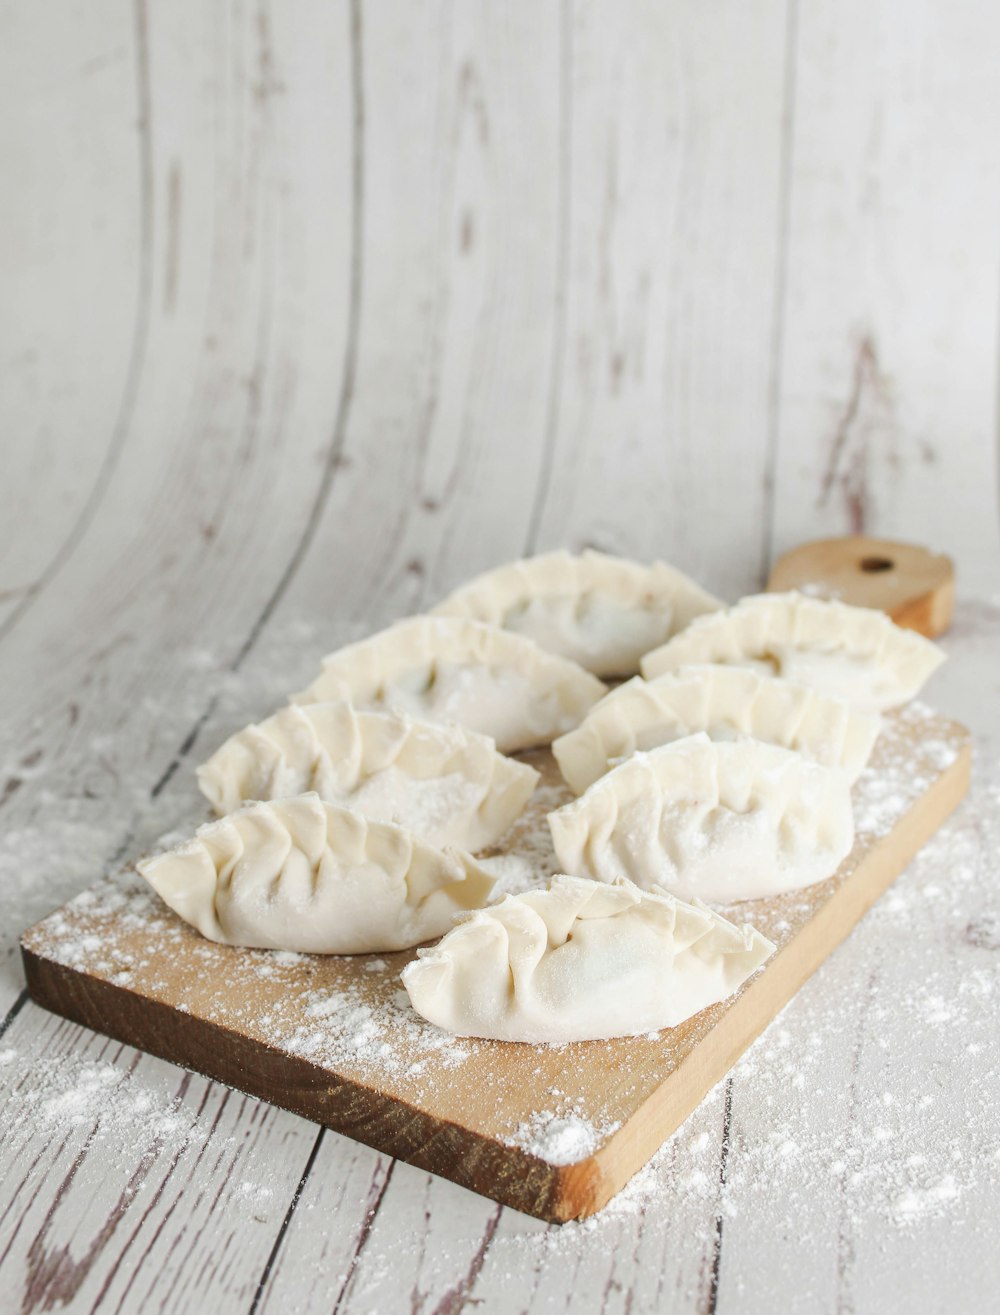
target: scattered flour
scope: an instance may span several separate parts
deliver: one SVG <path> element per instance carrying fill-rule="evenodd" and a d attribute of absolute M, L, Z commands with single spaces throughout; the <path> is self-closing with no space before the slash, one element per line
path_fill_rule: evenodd
<path fill-rule="evenodd" d="M 209 1130 L 199 1127 L 196 1110 L 184 1106 L 179 1098 L 151 1087 L 129 1070 L 102 1060 L 90 1061 L 57 1052 L 50 1057 L 34 1056 L 28 1080 L 16 1084 L 5 1097 L 5 1114 L 9 1126 L 53 1137 L 65 1135 L 70 1129 L 85 1129 L 89 1142 L 101 1145 L 115 1160 L 126 1161 L 154 1145 L 168 1144 L 178 1148 L 191 1142 L 202 1144 Z"/>
<path fill-rule="evenodd" d="M 829 1236 L 832 1221 L 848 1237 L 880 1224 L 917 1229 L 1000 1179 L 993 1124 L 999 1059 L 995 1019 L 1000 919 L 990 857 L 1000 846 L 1000 773 L 995 763 L 975 802 L 929 844 L 902 879 L 736 1066 L 729 1089 L 726 1153 L 722 1156 L 727 1084 L 722 1082 L 616 1198 L 594 1218 L 555 1230 L 512 1215 L 511 1235 L 496 1242 L 522 1267 L 538 1255 L 567 1258 L 614 1248 L 621 1237 L 683 1219 L 702 1231 L 715 1220 L 765 1221 L 769 1229 L 806 1238 Z M 258 1027 L 269 1043 L 325 1064 L 351 1066 L 376 1082 L 419 1093 L 481 1056 L 482 1043 L 451 1037 L 416 1020 L 397 984 L 402 955 L 366 960 L 364 978 L 330 969 L 328 982 L 311 956 L 256 951 L 237 953 L 205 943 L 195 955 L 202 967 L 181 1007 L 220 1021 Z M 122 1164 L 139 1144 L 127 1129 L 147 1125 L 179 1147 L 204 1135 L 193 1114 L 108 1065 L 61 1062 L 7 1097 L 6 1115 L 15 1123 L 85 1131 L 98 1119 L 98 1136 L 122 1140 Z M 46 924 L 47 952 L 62 962 L 151 982 L 189 934 L 134 877 L 124 876 L 79 896 L 73 907 L 90 925 L 57 914 Z M 603 1111 L 585 1109 L 573 1095 L 578 1047 L 565 1048 L 562 1087 L 517 1121 L 507 1140 L 556 1165 L 574 1164 L 594 1153 L 617 1126 Z M 955 749 L 932 739 L 922 767 L 905 758 L 891 728 L 882 741 L 883 767 L 862 777 L 857 794 L 859 833 L 867 844 L 888 828 Z M 488 858 L 506 890 L 544 883 L 555 869 L 547 828 L 534 823 L 504 842 L 508 852 Z M 764 931 L 782 943 L 794 935 L 811 909 L 798 896 L 779 901 Z M 560 786 L 548 785 L 543 811 L 566 801 Z M 901 727 L 931 715 L 917 704 L 898 720 Z M 253 1205 L 264 1190 L 247 1181 L 237 1192 Z M 964 1074 L 942 1092 L 938 1067 Z M 496 1079 L 497 1104 L 510 1099 L 510 1089 Z M 142 937 L 107 935 L 112 915 L 114 925 Z M 908 1079 L 887 1091 L 887 1070 Z M 0 1062 L 13 1070 L 17 1052 L 4 1050 Z M 232 1007 L 233 983 L 245 993 L 240 1007 Z M 367 1254 L 377 1263 L 379 1243 L 374 1233 Z M 670 1037 L 660 1036 L 666 1063 Z"/>
<path fill-rule="evenodd" d="M 238 1184 L 233 1194 L 238 1202 L 255 1207 L 270 1201 L 274 1196 L 274 1190 L 266 1185 L 245 1180 Z"/>
<path fill-rule="evenodd" d="M 922 1188 L 910 1188 L 900 1194 L 893 1203 L 893 1207 L 899 1221 L 909 1222 L 929 1213 L 939 1213 L 944 1206 L 958 1199 L 961 1193 L 954 1176 L 949 1173 L 936 1182 Z"/>
<path fill-rule="evenodd" d="M 522 1148 L 553 1165 L 562 1166 L 576 1163 L 589 1157 L 616 1131 L 620 1124 L 616 1122 L 606 1123 L 597 1129 L 584 1115 L 573 1112 L 560 1115 L 549 1111 L 539 1111 L 517 1127 L 513 1135 L 506 1139 L 506 1144 Z"/>
<path fill-rule="evenodd" d="M 918 700 L 893 715 L 879 739 L 873 759 L 858 781 L 854 800 L 855 824 L 858 834 L 879 836 L 887 833 L 911 800 L 927 788 L 931 780 L 955 760 L 957 747 L 945 739 L 922 736 L 919 763 L 915 763 L 905 733 L 933 721 L 934 713 Z"/>
<path fill-rule="evenodd" d="M 447 843 L 449 826 L 457 819 L 473 818 L 481 806 L 491 783 L 487 780 L 468 778 L 457 771 L 445 776 L 427 779 L 417 778 L 395 766 L 390 766 L 365 779 L 358 788 L 342 797 L 341 802 L 379 820 L 390 821 L 412 830 L 435 844 Z"/>
<path fill-rule="evenodd" d="M 497 880 L 496 894 L 518 894 L 537 887 L 538 877 L 534 863 L 522 854 L 501 854 L 485 857 L 479 864 Z"/>

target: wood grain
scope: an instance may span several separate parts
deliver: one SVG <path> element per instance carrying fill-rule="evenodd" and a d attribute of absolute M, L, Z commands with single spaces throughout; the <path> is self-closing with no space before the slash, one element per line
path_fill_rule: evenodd
<path fill-rule="evenodd" d="M 0 1286 L 7 1308 L 68 1309 L 104 1304 L 184 1310 L 196 1302 L 199 1285 L 220 1286 L 244 1310 L 255 1292 L 256 1270 L 233 1269 L 234 1253 L 271 1246 L 279 1231 L 284 1210 L 314 1138 L 314 1128 L 289 1115 L 53 1017 L 29 1004 L 4 1042 L 16 1045 L 24 1067 L 5 1103 L 10 1114 L 22 1111 L 4 1138 L 2 1160 L 5 1189 L 0 1217 Z M 66 1094 L 77 1089 L 87 1071 L 101 1077 L 101 1100 L 83 1104 L 78 1118 Z M 48 1102 L 63 1101 L 61 1115 L 49 1112 Z"/>
<path fill-rule="evenodd" d="M 3 478 L 0 485 L 0 638 L 10 629 L 73 554 L 98 512 L 127 440 L 150 323 L 152 270 L 151 145 L 148 132 L 148 54 L 143 33 L 119 4 L 111 0 L 68 15 L 53 28 L 7 6 L 8 32 L 0 50 L 0 78 L 11 108 L 0 128 L 0 150 L 17 199 L 0 214 L 0 249 L 4 250 L 5 315 L 0 326 L 0 354 L 5 363 Z M 46 95 L 36 90 L 40 68 L 46 68 Z M 80 260 L 80 233 L 86 234 L 87 258 Z M 86 441 L 67 442 L 70 433 L 87 435 Z"/>
<path fill-rule="evenodd" d="M 968 566 L 966 586 L 976 592 L 997 586 L 995 359 L 1000 310 L 995 292 L 1000 277 L 1000 163 L 973 126 L 1000 116 L 1000 86 L 990 74 L 998 40 L 994 10 L 987 0 L 970 0 L 954 13 L 932 3 L 903 15 L 892 0 L 851 0 L 845 4 L 800 4 L 795 29 L 795 73 L 776 475 L 775 547 L 779 553 L 826 534 L 862 533 L 927 542 Z"/>
<path fill-rule="evenodd" d="M 992 719 L 977 737 L 971 794 L 957 816 L 911 865 L 904 881 L 864 918 L 841 953 L 834 957 L 770 1032 L 759 1063 L 739 1067 L 733 1102 L 733 1167 L 729 1188 L 730 1222 L 720 1258 L 719 1308 L 763 1310 L 777 1283 L 803 1305 L 862 1310 L 881 1304 L 892 1273 L 892 1303 L 975 1305 L 987 1279 L 974 1255 L 939 1288 L 934 1259 L 925 1252 L 929 1238 L 947 1239 L 958 1251 L 985 1236 L 981 1202 L 986 1188 L 962 1174 L 974 1161 L 962 1162 L 950 1141 L 954 1129 L 977 1143 L 993 1116 L 978 1101 L 991 1088 L 995 1062 L 989 1006 L 979 1021 L 962 1007 L 946 1022 L 939 1002 L 964 1000 L 975 977 L 995 961 L 996 953 L 969 945 L 967 928 L 993 916 L 995 865 L 988 852 L 997 842 L 997 729 Z M 946 645 L 951 647 L 950 671 L 939 676 L 938 698 L 958 717 L 969 712 L 988 680 L 987 665 L 1000 625 L 960 602 Z M 900 1163 L 940 1145 L 941 1152 L 930 1157 L 940 1173 L 957 1170 L 964 1189 L 959 1207 L 903 1225 L 891 1215 L 893 1191 L 878 1186 Z M 819 1172 L 788 1176 L 788 1196 L 775 1208 L 774 1169 L 785 1139 L 823 1162 Z M 828 1170 L 840 1160 L 852 1167 L 843 1177 Z M 771 1183 L 758 1169 L 769 1163 Z M 952 1072 L 963 1075 L 950 1091 Z"/>
<path fill-rule="evenodd" d="M 761 578 L 767 551 L 771 470 L 771 398 L 782 187 L 785 8 L 775 4 L 755 8 L 728 2 L 716 6 L 637 4 L 618 7 L 612 16 L 602 4 L 575 4 L 564 53 L 570 85 L 564 91 L 565 144 L 559 167 L 566 191 L 563 259 L 567 262 L 566 290 L 556 303 L 560 319 L 547 464 L 540 482 L 529 548 L 588 545 L 630 556 L 640 542 L 699 577 L 713 592 L 734 597 L 752 590 Z"/>
<path fill-rule="evenodd" d="M 936 639 L 951 625 L 955 599 L 954 565 L 949 558 L 917 545 L 863 535 L 856 535 L 811 542 L 782 555 L 775 563 L 768 578 L 767 590 L 777 592 L 797 590 L 817 596 L 886 612 L 897 624 Z"/>
<path fill-rule="evenodd" d="M 5 1094 L 46 1057 L 28 1044 L 43 1016 L 23 996 L 17 933 L 119 859 L 200 815 L 188 765 L 307 677 L 321 650 L 428 601 L 475 569 L 562 538 L 678 558 L 729 595 L 764 584 L 770 548 L 851 528 L 854 492 L 867 490 L 865 528 L 889 536 L 923 534 L 956 557 L 965 592 L 930 699 L 978 730 L 980 793 L 952 836 L 975 847 L 977 880 L 955 932 L 932 900 L 918 948 L 870 918 L 787 1009 L 776 1029 L 798 1055 L 818 1031 L 830 1051 L 796 1095 L 773 1062 L 739 1066 L 733 1077 L 730 1151 L 724 1158 L 721 1092 L 690 1117 L 656 1197 L 576 1238 L 503 1211 L 472 1280 L 468 1275 L 496 1208 L 402 1164 L 368 1196 L 376 1155 L 330 1133 L 292 1144 L 265 1119 L 254 1173 L 235 1161 L 234 1184 L 271 1171 L 288 1188 L 281 1234 L 264 1247 L 244 1202 L 210 1175 L 233 1129 L 209 1120 L 207 1144 L 173 1210 L 147 1217 L 140 1200 L 124 1201 L 121 1228 L 138 1240 L 122 1256 L 82 1244 L 106 1225 L 105 1197 L 78 1190 L 50 1218 L 44 1244 L 88 1264 L 76 1302 L 94 1308 L 185 1310 L 185 1294 L 228 1313 L 248 1308 L 241 1275 L 267 1269 L 270 1308 L 453 1309 L 461 1297 L 494 1309 L 579 1310 L 885 1308 L 905 1289 L 926 1305 L 975 1304 L 995 1284 L 982 1190 L 903 1235 L 878 1217 L 853 1218 L 840 1195 L 798 1193 L 795 1217 L 760 1192 L 749 1164 L 779 1126 L 803 1140 L 821 1119 L 831 1147 L 857 1135 L 870 1085 L 932 1095 L 962 1123 L 967 1089 L 996 1091 L 986 1054 L 931 1068 L 905 1004 L 927 961 L 948 963 L 953 991 L 991 952 L 961 940 L 992 900 L 997 618 L 995 461 L 999 160 L 991 147 L 1000 27 L 990 6 L 751 4 L 742 14 L 683 3 L 666 15 L 644 5 L 477 8 L 421 3 L 351 7 L 214 1 L 197 11 L 110 0 L 80 14 L 12 1 L 0 7 L 0 159 L 9 185 L 0 222 L 5 292 L 0 610 L 6 618 L 30 589 L 33 601 L 0 643 L 0 866 L 0 1029 L 19 1057 L 0 1072 Z M 64 1177 L 126 1187 L 141 1161 L 111 1163 L 77 1134 L 63 1145 L 0 1270 L 3 1301 L 23 1308 L 27 1253 Z M 609 344 L 626 322 L 660 348 L 615 392 Z M 829 1098 L 856 1049 L 862 1078 L 853 1121 Z M 914 901 L 952 861 L 936 847 L 904 883 Z M 487 89 L 489 141 L 454 125 L 481 119 L 469 84 Z M 135 397 L 116 458 L 107 462 L 133 370 Z M 425 1251 L 425 1207 L 453 1223 Z M 88 1033 L 65 1024 L 65 1055 L 85 1054 Z M 185 1223 L 190 1200 L 217 1201 L 196 1231 Z M 605 142 L 617 142 L 619 187 L 610 193 Z M 634 273 L 644 268 L 657 290 L 645 313 Z M 883 1034 L 905 1033 L 913 1048 L 881 1049 Z M 891 392 L 895 448 L 877 397 Z M 138 314 L 142 278 L 149 277 L 148 329 Z M 341 1293 L 341 1247 L 358 1247 Z M 716 1185 L 702 1195 L 681 1189 L 691 1174 Z M 115 1050 L 108 1061 L 124 1074 L 136 1055 Z M 831 492 L 817 509 L 840 432 Z M 879 967 L 869 997 L 849 989 Z M 871 329 L 880 370 L 860 348 Z M 596 307 L 620 308 L 609 331 Z M 602 367 L 580 354 L 594 340 Z"/>
<path fill-rule="evenodd" d="M 453 1074 L 437 1064 L 434 1048 L 444 1035 L 429 1027 L 430 1038 L 402 1035 L 381 1045 L 393 1054 L 393 1066 L 355 1056 L 353 1044 L 334 1061 L 313 1058 L 329 1022 L 310 1024 L 327 1001 L 349 1003 L 377 1028 L 379 1016 L 390 1018 L 400 969 L 413 954 L 304 959 L 302 967 L 260 966 L 260 955 L 208 943 L 156 906 L 145 924 L 133 904 L 101 892 L 63 909 L 25 934 L 22 945 L 29 988 L 35 1001 L 131 1045 L 207 1074 L 530 1214 L 556 1221 L 585 1217 L 600 1209 L 654 1153 L 847 933 L 960 801 L 968 785 L 970 757 L 967 733 L 954 722 L 903 717 L 893 720 L 877 748 L 870 773 L 876 780 L 904 764 L 911 791 L 892 800 L 891 829 L 861 834 L 837 876 L 813 888 L 739 910 L 778 944 L 779 952 L 738 995 L 662 1035 L 550 1048 L 468 1040 Z M 515 1142 L 560 1086 L 599 1139 L 593 1154 L 563 1168 L 520 1148 Z M 559 777 L 549 753 L 532 755 L 552 790 Z M 507 852 L 518 853 L 516 827 Z"/>

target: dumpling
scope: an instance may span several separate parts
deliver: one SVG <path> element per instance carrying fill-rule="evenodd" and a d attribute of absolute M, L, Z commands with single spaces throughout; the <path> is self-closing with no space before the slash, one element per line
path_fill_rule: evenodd
<path fill-rule="evenodd" d="M 776 895 L 821 881 L 834 874 L 854 843 L 849 780 L 844 772 L 821 766 L 792 751 L 750 739 L 719 743 L 701 733 L 633 756 L 596 781 L 580 798 L 547 815 L 558 863 L 566 871 L 604 881 L 625 877 L 646 889 L 659 885 L 679 898 L 724 903 Z"/>
<path fill-rule="evenodd" d="M 736 991 L 776 948 L 750 925 L 738 927 L 701 905 L 686 904 L 662 892 L 646 893 L 625 880 L 608 885 L 561 874 L 553 879 L 549 888 L 509 897 L 460 921 L 437 945 L 418 951 L 418 957 L 403 970 L 402 979 L 416 1013 L 438 1026 L 458 1034 L 536 1043 L 593 1040 L 632 1035 L 675 1026 Z"/>
<path fill-rule="evenodd" d="M 458 618 L 413 617 L 367 639 L 338 650 L 324 659 L 322 675 L 292 701 L 306 703 L 347 698 L 361 708 L 388 709 L 430 721 L 456 723 L 493 738 L 500 752 L 508 753 L 550 743 L 554 737 L 576 726 L 588 709 L 607 692 L 604 684 L 573 662 L 545 651 L 527 637 L 474 621 Z"/>
<path fill-rule="evenodd" d="M 562 550 L 507 564 L 480 575 L 452 593 L 432 611 L 432 615 L 467 617 L 525 635 L 550 651 L 571 659 L 600 676 L 622 676 L 637 673 L 640 656 L 686 626 L 693 618 L 725 606 L 675 568 L 659 561 L 647 565 L 589 550 L 577 556 Z"/>
<path fill-rule="evenodd" d="M 859 711 L 880 712 L 899 706 L 914 697 L 945 657 L 933 642 L 913 631 L 898 627 L 882 612 L 790 593 L 747 597 L 729 610 L 695 620 L 687 629 L 641 659 L 642 675 L 648 680 L 691 664 L 720 663 L 747 666 L 813 687 L 830 696 L 843 698 Z"/>
<path fill-rule="evenodd" d="M 495 879 L 462 851 L 437 849 L 395 825 L 368 820 L 356 812 L 321 801 L 314 793 L 280 801 L 250 804 L 230 816 L 200 827 L 193 839 L 172 850 L 139 862 L 136 867 L 171 909 L 208 939 L 225 944 L 325 954 L 392 952 L 441 936 L 457 913 L 481 906 L 491 894 Z"/>
<path fill-rule="evenodd" d="M 395 822 L 436 846 L 451 845 L 474 852 L 493 844 L 521 813 L 540 776 L 534 768 L 499 754 L 490 739 L 459 727 L 418 721 L 388 713 L 357 711 L 348 701 L 289 706 L 275 715 L 232 736 L 197 772 L 200 788 L 219 814 L 231 813 L 248 800 L 269 800 L 315 791 L 323 800 L 348 806 L 375 820 Z"/>
<path fill-rule="evenodd" d="M 866 766 L 880 728 L 880 718 L 851 710 L 850 705 L 789 681 L 766 677 L 746 668 L 707 665 L 682 669 L 647 682 L 638 676 L 615 690 L 593 707 L 578 727 L 556 740 L 552 747 L 564 779 L 578 795 L 623 758 L 702 731 L 717 740 L 748 736 L 797 751 L 816 762 L 841 768 L 853 782 Z"/>

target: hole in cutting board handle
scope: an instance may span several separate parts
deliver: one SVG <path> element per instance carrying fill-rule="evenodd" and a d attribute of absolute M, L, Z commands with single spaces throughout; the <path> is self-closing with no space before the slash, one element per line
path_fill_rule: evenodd
<path fill-rule="evenodd" d="M 884 610 L 896 624 L 934 638 L 948 630 L 953 611 L 955 587 L 954 565 L 948 557 L 915 544 L 858 535 L 805 543 L 778 558 L 768 579 L 768 590 L 779 594 L 801 589 L 834 598 L 847 604 Z"/>

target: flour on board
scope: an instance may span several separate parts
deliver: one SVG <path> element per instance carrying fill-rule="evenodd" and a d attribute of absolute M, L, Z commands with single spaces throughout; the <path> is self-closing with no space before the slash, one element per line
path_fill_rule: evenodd
<path fill-rule="evenodd" d="M 597 1127 L 584 1115 L 573 1110 L 561 1115 L 549 1110 L 535 1112 L 530 1119 L 523 1122 L 505 1142 L 509 1145 L 522 1148 L 553 1165 L 562 1166 L 578 1163 L 592 1155 L 620 1126 L 617 1121 L 611 1121 Z"/>
<path fill-rule="evenodd" d="M 831 1053 L 842 1053 L 846 1071 L 882 1045 L 893 1017 L 907 1015 L 948 1041 L 958 1032 L 967 1063 L 996 1063 L 993 1024 L 997 975 L 987 951 L 996 928 L 972 891 L 979 876 L 972 846 L 977 837 L 951 828 L 933 841 L 913 865 L 918 880 L 904 879 L 875 908 L 848 944 L 870 943 L 873 964 L 886 937 L 923 938 L 954 923 L 970 954 L 980 954 L 956 986 L 927 959 L 927 969 L 917 981 L 911 973 L 890 993 L 870 991 L 861 1039 L 840 1029 L 856 1027 L 857 1009 L 841 1013 L 831 1002 L 858 993 L 857 967 L 845 949 L 823 968 L 824 990 L 806 991 L 788 1007 L 796 1013 L 798 1042 L 780 1017 L 733 1071 L 731 1115 L 734 1138 L 724 1185 L 718 1175 L 722 1087 L 706 1098 L 694 1115 L 599 1216 L 561 1231 L 558 1245 L 570 1247 L 579 1231 L 612 1230 L 616 1220 L 679 1204 L 725 1217 L 752 1208 L 760 1193 L 784 1192 L 789 1218 L 831 1192 L 851 1220 L 875 1214 L 906 1228 L 953 1206 L 983 1174 L 1000 1169 L 995 1150 L 974 1164 L 960 1158 L 971 1127 L 986 1129 L 992 1112 L 977 1105 L 976 1086 L 970 1084 L 961 1128 L 939 1115 L 932 1089 L 917 1071 L 912 1101 L 849 1085 L 830 1087 Z M 206 942 L 196 948 L 208 974 L 238 963 L 240 980 L 276 987 L 271 1016 L 258 1020 L 275 1046 L 331 1064 L 351 1061 L 371 1076 L 410 1081 L 416 1094 L 425 1080 L 441 1081 L 468 1062 L 481 1043 L 448 1035 L 416 1019 L 398 985 L 399 956 L 366 957 L 364 987 L 317 990 L 309 984 L 314 958 L 285 952 L 223 950 Z M 85 932 L 59 913 L 45 923 L 45 953 L 63 963 L 105 973 L 157 974 L 156 962 L 191 935 L 136 878 L 126 874 L 78 896 L 73 907 L 88 918 Z M 567 1047 L 564 1087 L 512 1125 L 503 1139 L 553 1163 L 568 1164 L 590 1155 L 613 1133 L 614 1121 L 573 1098 L 574 1047 Z M 98 1070 L 64 1064 L 59 1074 L 42 1068 L 12 1109 L 15 1118 L 42 1108 L 44 1118 L 70 1118 L 112 1095 L 116 1108 L 129 1109 L 129 1075 L 113 1081 Z M 859 814 L 876 830 L 887 827 L 929 783 L 932 767 L 917 771 L 898 753 L 891 721 L 881 746 L 882 768 L 861 778 L 855 795 Z M 543 815 L 490 861 L 508 890 L 545 882 L 554 867 Z M 803 915 L 791 898 L 771 912 L 767 934 L 787 940 Z M 230 991 L 220 990 L 209 1011 L 219 1022 L 244 1023 Z M 141 927 L 151 948 L 149 963 L 135 960 L 118 933 Z M 169 1105 L 153 1112 L 169 1133 L 174 1110 Z M 902 714 L 901 724 L 931 715 L 917 706 Z M 560 786 L 549 785 L 546 808 L 560 801 Z M 942 740 L 936 764 L 955 750 Z M 666 1063 L 671 1038 L 661 1034 Z M 379 987 L 375 1008 L 367 985 Z M 506 1097 L 498 1078 L 497 1103 Z"/>
<path fill-rule="evenodd" d="M 218 991 L 207 1007 L 213 1021 L 241 1023 L 247 1017 L 246 988 L 236 985 L 236 977 L 286 984 L 266 1013 L 253 1017 L 268 1043 L 331 1066 L 349 1059 L 374 1081 L 393 1075 L 411 1078 L 460 1066 L 480 1043 L 441 1032 L 415 1015 L 398 983 L 399 961 L 389 970 L 393 957 L 361 959 L 366 974 L 328 993 L 309 985 L 310 956 L 284 951 L 223 951 L 208 941 L 199 943 L 192 953 L 212 967 L 207 977 L 218 980 Z M 121 985 L 129 985 L 138 973 L 147 986 L 157 987 L 157 963 L 172 963 L 172 951 L 190 932 L 135 875 L 127 872 L 77 896 L 70 908 L 86 914 L 86 931 L 60 911 L 46 921 L 44 952 L 59 963 L 100 973 Z M 915 771 L 911 753 L 903 752 L 903 738 L 916 722 L 932 720 L 934 714 L 918 703 L 889 719 L 877 749 L 877 765 L 863 775 L 854 792 L 860 827 L 878 834 L 887 829 L 927 786 L 932 768 Z M 567 788 L 551 775 L 536 791 L 530 807 L 483 862 L 499 877 L 499 892 L 514 892 L 546 884 L 557 868 L 545 814 L 571 796 Z M 800 891 L 788 896 L 741 906 L 735 912 L 781 944 L 810 911 Z M 127 934 L 140 929 L 146 933 L 144 955 L 138 961 Z M 942 740 L 933 755 L 937 768 L 955 748 Z M 669 1056 L 669 1033 L 664 1033 L 664 1054 Z M 555 1110 L 552 1117 L 566 1117 L 566 1110 Z"/>

